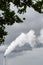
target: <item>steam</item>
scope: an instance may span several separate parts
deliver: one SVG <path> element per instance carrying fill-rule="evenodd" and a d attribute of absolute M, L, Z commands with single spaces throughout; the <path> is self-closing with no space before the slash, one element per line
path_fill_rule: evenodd
<path fill-rule="evenodd" d="M 36 46 L 36 47 L 43 46 L 39 44 L 43 44 L 43 29 L 40 30 L 40 34 L 36 39 L 35 31 L 34 30 L 30 30 L 29 32 L 25 34 L 26 33 L 22 33 L 9 45 L 4 54 L 4 56 L 8 55 L 10 53 L 15 50 L 16 50 L 16 52 L 25 50 L 29 50 L 29 48 L 34 48 L 36 44 Z M 37 42 L 38 43 L 36 43 L 36 42 Z"/>
<path fill-rule="evenodd" d="M 31 30 L 27 33 L 27 39 L 28 43 L 32 46 L 30 47 L 34 47 L 36 43 L 36 38 L 35 31 Z"/>
<path fill-rule="evenodd" d="M 30 30 L 27 34 L 21 33 L 21 35 L 16 38 L 16 40 L 11 43 L 6 50 L 4 56 L 8 55 L 11 51 L 15 50 L 15 49 L 17 46 L 22 47 L 26 44 L 28 44 L 32 47 L 34 47 L 35 43 L 36 37 L 34 33 L 36 33 L 32 30 Z"/>
<path fill-rule="evenodd" d="M 40 36 L 38 36 L 38 39 L 39 43 L 43 44 L 43 29 L 41 29 L 40 32 Z"/>
<path fill-rule="evenodd" d="M 25 35 L 23 32 L 21 35 L 16 38 L 16 40 L 11 43 L 6 50 L 4 56 L 8 55 L 11 51 L 13 51 L 16 47 L 17 46 L 19 45 L 20 47 L 24 45 L 25 43 L 25 38 L 26 40 Z"/>

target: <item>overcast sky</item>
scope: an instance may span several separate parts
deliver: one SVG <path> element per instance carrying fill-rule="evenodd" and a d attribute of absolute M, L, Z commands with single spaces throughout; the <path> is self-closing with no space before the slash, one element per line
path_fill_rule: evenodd
<path fill-rule="evenodd" d="M 27 19 L 22 23 L 17 24 L 19 23 L 15 23 L 11 26 L 6 26 L 6 31 L 8 32 L 8 36 L 7 34 L 5 41 L 5 44 L 10 44 L 14 39 L 15 41 L 15 38 L 23 32 L 26 33 L 30 30 L 33 29 L 34 30 L 36 35 L 39 35 L 40 34 L 40 30 L 43 29 L 43 14 L 37 13 L 39 12 L 33 11 L 35 10 L 31 8 L 27 8 L 27 12 L 25 14 L 21 15 L 19 15 L 21 19 L 22 18 L 25 17 Z M 7 57 L 7 63 L 8 61 L 7 65 L 27 65 L 25 64 L 30 65 L 43 65 L 43 48 L 40 49 L 36 50 L 38 49 L 34 50 L 30 51 L 31 52 L 27 52 L 23 55 L 20 55 L 15 57 L 13 53 L 13 57 L 11 53 L 11 55 L 8 59 Z M 3 53 L 0 53 L 0 64 L 2 65 L 5 63 L 2 64 L 2 60 L 4 63 L 3 55 Z"/>
<path fill-rule="evenodd" d="M 35 10 L 31 8 L 27 8 L 27 12 L 25 14 L 21 15 L 19 15 L 21 19 L 24 17 L 27 19 L 22 23 L 15 23 L 11 26 L 6 26 L 6 30 L 8 33 L 8 35 L 6 37 L 5 44 L 10 44 L 11 42 L 11 41 L 15 40 L 15 38 L 19 35 L 21 35 L 19 34 L 23 32 L 26 33 L 30 30 L 32 29 L 35 30 L 35 34 L 38 35 L 39 35 L 41 29 L 43 29 L 43 14 L 37 13 L 39 12 L 33 11 Z"/>

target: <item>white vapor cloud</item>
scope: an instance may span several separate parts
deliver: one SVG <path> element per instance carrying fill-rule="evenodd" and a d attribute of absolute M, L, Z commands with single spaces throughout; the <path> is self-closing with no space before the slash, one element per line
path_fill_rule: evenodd
<path fill-rule="evenodd" d="M 40 36 L 38 36 L 38 42 L 42 44 L 43 44 L 43 29 L 41 29 L 40 32 Z"/>
<path fill-rule="evenodd" d="M 34 47 L 34 46 L 36 43 L 36 38 L 35 31 L 34 30 L 30 30 L 27 34 L 27 39 L 28 43 L 32 46 L 30 47 Z"/>
<path fill-rule="evenodd" d="M 22 52 L 24 49 L 24 47 L 26 51 L 26 47 L 30 47 L 28 46 L 29 44 L 31 48 L 32 47 L 34 47 L 35 43 L 35 41 L 36 37 L 34 33 L 36 33 L 32 30 L 30 30 L 27 34 L 21 33 L 21 35 L 16 38 L 16 40 L 11 43 L 6 50 L 4 54 L 4 56 L 8 55 L 8 54 L 14 50 L 15 50 L 15 47 L 16 49 L 18 45 Z M 17 48 L 17 50 L 18 50 L 18 49 Z"/>
<path fill-rule="evenodd" d="M 25 34 L 23 32 L 21 35 L 16 38 L 16 40 L 11 43 L 6 50 L 4 55 L 6 56 L 8 54 L 15 49 L 15 47 L 19 45 L 20 46 L 24 45 L 25 41 Z"/>
<path fill-rule="evenodd" d="M 30 47 L 32 51 L 33 48 L 42 47 L 43 45 L 42 46 L 43 42 L 43 29 L 40 30 L 40 35 L 36 37 L 35 32 L 34 30 L 30 30 L 28 33 L 22 33 L 9 45 L 4 54 L 5 57 L 7 55 L 13 51 L 18 52 L 23 51 L 30 50 Z"/>

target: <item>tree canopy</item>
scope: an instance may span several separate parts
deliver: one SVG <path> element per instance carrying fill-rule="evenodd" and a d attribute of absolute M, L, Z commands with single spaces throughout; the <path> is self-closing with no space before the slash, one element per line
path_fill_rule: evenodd
<path fill-rule="evenodd" d="M 0 15 L 0 45 L 3 41 L 4 43 L 5 37 L 7 34 L 7 32 L 5 30 L 5 25 L 8 24 L 6 25 L 11 25 L 16 22 L 19 23 L 21 22 L 22 23 L 24 19 L 25 21 L 25 19 L 24 17 L 22 21 L 21 18 L 14 12 L 16 11 L 11 11 L 10 8 L 10 3 L 11 1 L 14 5 L 14 8 L 16 6 L 18 10 L 17 13 L 21 14 L 26 12 L 27 7 L 31 7 L 36 11 L 39 13 L 43 13 L 43 0 L 0 0 L 0 10 L 4 12 L 2 14 L 3 16 Z"/>

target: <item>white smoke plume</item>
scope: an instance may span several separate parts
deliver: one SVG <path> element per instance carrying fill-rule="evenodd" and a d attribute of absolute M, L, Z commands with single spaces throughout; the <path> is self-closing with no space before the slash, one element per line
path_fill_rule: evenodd
<path fill-rule="evenodd" d="M 11 43 L 6 50 L 4 54 L 4 56 L 8 55 L 8 54 L 14 50 L 15 50 L 15 49 L 18 45 L 20 48 L 24 46 L 25 46 L 25 43 L 27 46 L 27 42 L 31 47 L 34 47 L 36 38 L 35 33 L 33 30 L 31 30 L 26 34 L 22 33 L 21 35 L 16 38 L 16 40 Z M 23 49 L 24 49 L 24 48 L 23 47 Z"/>
<path fill-rule="evenodd" d="M 34 30 L 30 30 L 27 34 L 27 39 L 28 43 L 32 46 L 30 47 L 34 47 L 36 43 L 36 36 Z"/>
<path fill-rule="evenodd" d="M 17 47 L 19 46 L 19 52 L 21 50 L 23 51 L 24 49 L 26 50 L 25 48 L 28 46 L 29 47 L 29 45 L 30 45 L 30 47 L 32 47 L 32 48 L 36 45 L 36 47 L 42 47 L 43 46 L 43 29 L 40 30 L 40 35 L 36 38 L 36 36 L 34 30 L 31 30 L 27 34 L 23 33 L 15 39 L 8 47 L 5 52 L 5 51 L 4 56 L 8 55 L 11 52 L 17 48 L 17 51 L 18 51 L 18 48 Z M 28 50 L 29 48 L 27 48 Z M 36 42 L 37 41 L 37 43 Z M 30 44 L 28 45 L 28 44 Z M 3 48 L 2 48 L 3 49 Z M 23 48 L 23 49 L 22 48 Z"/>
<path fill-rule="evenodd" d="M 41 29 L 40 32 L 40 36 L 38 36 L 38 42 L 42 44 L 43 44 L 43 29 Z"/>
<path fill-rule="evenodd" d="M 18 45 L 21 46 L 25 44 L 25 34 L 23 32 L 21 35 L 16 38 L 16 40 L 11 43 L 6 50 L 4 56 L 5 56 L 15 49 L 17 45 L 18 47 Z"/>
<path fill-rule="evenodd" d="M 18 49 L 19 51 L 23 51 L 23 50 L 29 50 L 29 48 L 34 48 L 35 47 L 35 48 L 43 47 L 43 29 L 40 30 L 40 35 L 36 37 L 34 30 L 31 30 L 29 32 L 25 34 L 25 33 L 21 33 L 21 35 L 18 36 L 8 47 L 5 52 L 5 51 L 4 56 L 8 55 L 11 52 L 16 49 L 16 52 L 18 52 Z M 17 47 L 19 47 L 17 48 Z M 19 49 L 18 48 L 19 48 Z"/>

